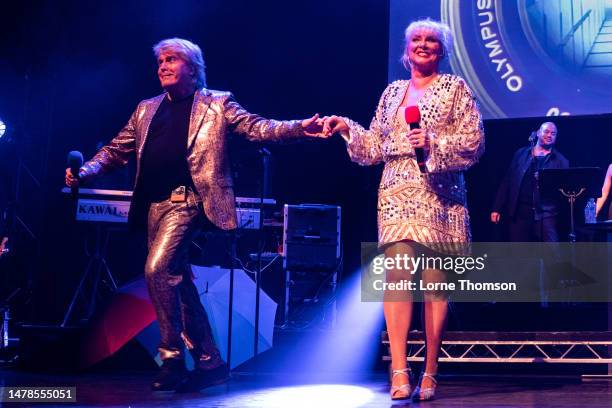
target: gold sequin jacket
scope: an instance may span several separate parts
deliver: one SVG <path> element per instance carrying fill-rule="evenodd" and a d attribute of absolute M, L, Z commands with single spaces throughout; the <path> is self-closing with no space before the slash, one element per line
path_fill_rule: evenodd
<path fill-rule="evenodd" d="M 474 164 L 484 151 L 484 136 L 481 117 L 474 96 L 462 78 L 444 73 L 428 87 L 417 104 L 421 115 L 420 127 L 425 129 L 430 141 L 430 146 L 426 162 L 428 173 L 423 174 L 419 171 L 414 151 L 407 138 L 408 126 L 397 114 L 409 84 L 408 79 L 391 82 L 382 95 L 368 131 L 352 120 L 345 118 L 350 129 L 347 139 L 347 150 L 352 160 L 362 165 L 371 165 L 384 162 L 384 168 L 378 195 L 378 228 L 379 246 L 403 240 L 416 241 L 440 252 L 455 253 L 456 244 L 470 243 L 471 239 L 464 178 L 462 172 Z"/>
<path fill-rule="evenodd" d="M 236 102 L 231 93 L 206 89 L 200 89 L 195 94 L 189 123 L 187 159 L 193 181 L 199 195 L 202 200 L 205 213 L 209 220 L 221 229 L 227 230 L 236 228 L 237 224 L 235 206 L 235 201 L 228 154 L 228 131 L 243 135 L 252 141 L 275 141 L 304 136 L 300 121 L 279 121 L 266 119 L 248 112 Z M 82 166 L 80 173 L 84 180 L 126 164 L 131 156 L 135 153 L 137 164 L 137 173 L 129 219 L 142 217 L 147 212 L 138 189 L 142 153 L 151 121 L 166 93 L 156 97 L 141 101 L 125 126 L 111 142 L 105 146 L 89 161 Z"/>

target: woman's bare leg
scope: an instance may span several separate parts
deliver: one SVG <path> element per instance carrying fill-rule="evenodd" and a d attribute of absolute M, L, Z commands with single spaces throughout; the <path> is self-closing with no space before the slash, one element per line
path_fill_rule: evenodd
<path fill-rule="evenodd" d="M 407 368 L 407 338 L 410 327 L 412 316 L 413 304 L 412 293 L 408 291 L 385 291 L 384 296 L 384 312 L 389 340 L 391 356 L 391 366 L 393 370 L 400 370 Z M 389 246 L 385 251 L 385 257 L 395 259 L 396 255 L 414 257 L 414 250 L 412 245 L 408 242 L 397 242 Z M 402 280 L 412 280 L 411 271 L 395 269 L 386 270 L 386 282 L 399 282 Z M 407 375 L 396 375 L 392 380 L 392 386 L 400 386 L 408 383 L 409 379 Z"/>
<path fill-rule="evenodd" d="M 431 374 L 437 374 L 438 370 L 438 359 L 440 352 L 442 340 L 446 326 L 448 311 L 448 293 L 444 291 L 433 291 L 425 294 L 423 309 L 424 328 L 426 340 L 426 356 L 424 368 L 424 372 Z M 428 269 L 423 272 L 422 277 L 425 284 L 432 283 L 443 283 L 447 281 L 445 272 L 438 270 Z M 424 376 L 421 386 L 423 388 L 429 388 L 436 386 L 430 378 Z"/>

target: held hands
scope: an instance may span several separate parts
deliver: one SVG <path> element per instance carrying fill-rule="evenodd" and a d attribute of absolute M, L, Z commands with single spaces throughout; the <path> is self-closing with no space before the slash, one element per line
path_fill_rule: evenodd
<path fill-rule="evenodd" d="M 302 127 L 305 135 L 312 137 L 327 138 L 331 137 L 335 133 L 348 132 L 349 128 L 348 126 L 342 118 L 337 116 L 326 116 L 320 119 L 319 114 L 316 114 L 312 117 L 303 121 L 302 122 Z"/>
<path fill-rule="evenodd" d="M 320 118 L 318 113 L 310 118 L 303 120 L 301 124 L 305 135 L 311 137 L 316 137 L 325 138 L 329 136 L 324 133 L 324 126 L 323 119 Z"/>
<path fill-rule="evenodd" d="M 303 121 L 302 126 L 306 135 L 316 137 L 327 138 L 336 133 L 347 134 L 349 131 L 349 127 L 342 117 L 333 115 L 320 118 L 318 114 L 317 114 L 312 117 Z M 430 147 L 430 139 L 425 129 L 417 128 L 409 131 L 407 135 L 408 140 L 413 148 L 422 148 L 427 151 Z"/>
<path fill-rule="evenodd" d="M 324 123 L 324 127 L 323 131 L 328 137 L 336 133 L 344 133 L 349 131 L 349 128 L 345 121 L 340 117 L 333 115 L 328 117 L 327 116 L 323 118 Z"/>

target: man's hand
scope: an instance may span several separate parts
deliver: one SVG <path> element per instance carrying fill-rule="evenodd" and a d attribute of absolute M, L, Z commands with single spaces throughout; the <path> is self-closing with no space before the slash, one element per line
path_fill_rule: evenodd
<path fill-rule="evenodd" d="M 75 177 L 73 176 L 70 168 L 66 168 L 65 183 L 68 187 L 78 187 L 79 185 L 79 180 Z"/>
<path fill-rule="evenodd" d="M 490 216 L 490 218 L 491 222 L 495 224 L 499 223 L 500 219 L 501 218 L 500 213 L 496 212 L 492 212 Z"/>
<path fill-rule="evenodd" d="M 315 114 L 315 115 L 308 119 L 303 120 L 301 124 L 305 135 L 311 137 L 315 137 L 326 138 L 330 136 L 323 132 L 324 124 L 323 119 L 319 118 L 319 114 Z"/>

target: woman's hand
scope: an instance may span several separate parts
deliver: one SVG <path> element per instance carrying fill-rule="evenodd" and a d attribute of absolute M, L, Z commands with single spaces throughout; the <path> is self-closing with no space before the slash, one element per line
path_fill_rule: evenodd
<path fill-rule="evenodd" d="M 345 121 L 340 117 L 334 115 L 327 117 L 327 116 L 323 118 L 324 122 L 324 127 L 323 131 L 326 135 L 330 136 L 336 133 L 345 133 L 349 131 L 349 128 Z"/>
<path fill-rule="evenodd" d="M 428 151 L 429 147 L 429 137 L 424 129 L 419 128 L 417 129 L 413 129 L 408 132 L 408 139 L 413 148 L 422 148 Z"/>

